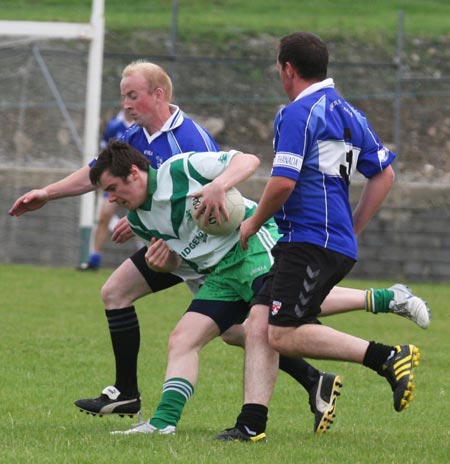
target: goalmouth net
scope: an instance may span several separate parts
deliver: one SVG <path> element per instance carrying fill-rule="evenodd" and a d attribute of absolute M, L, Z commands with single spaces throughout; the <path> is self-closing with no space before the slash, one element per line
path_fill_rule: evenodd
<path fill-rule="evenodd" d="M 58 172 L 61 178 L 84 165 L 97 155 L 100 119 L 104 24 L 104 0 L 93 0 L 91 21 L 87 24 L 19 21 L 0 21 L 0 126 L 3 133 L 0 148 L 0 165 L 14 177 L 13 186 L 7 193 L 17 194 L 11 201 L 30 189 L 29 180 L 42 170 L 42 182 L 30 188 L 45 186 L 52 173 Z M 94 192 L 81 196 L 79 215 L 80 240 L 79 253 L 79 262 L 84 261 L 89 253 L 89 243 L 95 215 L 95 197 Z M 2 241 L 4 247 L 16 242 L 26 220 L 14 221 L 10 220 L 7 229 L 16 227 Z M 2 197 L 8 201 L 10 197 L 2 189 Z M 66 243 L 63 230 L 59 240 Z M 49 259 L 49 264 L 54 264 L 54 260 Z M 70 232 L 67 236 L 73 238 Z"/>

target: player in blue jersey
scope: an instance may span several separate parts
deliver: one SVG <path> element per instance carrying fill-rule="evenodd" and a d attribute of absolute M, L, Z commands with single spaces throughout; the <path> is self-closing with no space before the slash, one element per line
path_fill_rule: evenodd
<path fill-rule="evenodd" d="M 268 342 L 272 348 L 285 356 L 340 360 L 359 363 L 384 376 L 392 387 L 395 411 L 402 411 L 412 399 L 412 370 L 419 362 L 419 349 L 411 344 L 393 346 L 367 341 L 324 326 L 318 322 L 322 303 L 332 288 L 349 273 L 357 259 L 357 236 L 369 222 L 388 193 L 394 180 L 394 172 L 391 165 L 395 155 L 383 145 L 363 114 L 348 103 L 335 91 L 333 79 L 327 78 L 328 52 L 326 44 L 314 34 L 301 31 L 282 38 L 279 45 L 277 62 L 281 83 L 291 102 L 276 115 L 274 126 L 274 160 L 271 175 L 255 213 L 241 224 L 241 244 L 246 249 L 248 241 L 270 217 L 274 216 L 281 236 L 273 250 L 274 263 L 256 300 L 258 306 L 266 307 L 266 311 L 252 311 L 247 322 L 249 333 L 246 343 L 246 366 L 251 364 L 254 349 L 262 349 L 252 342 L 252 332 L 265 329 L 269 312 Z M 260 434 L 261 426 L 254 404 L 244 404 L 234 428 L 221 433 L 217 438 L 224 440 L 247 440 L 251 438 L 249 431 Z M 368 179 L 358 204 L 352 214 L 349 198 L 349 185 L 356 169 Z M 276 366 L 268 355 L 265 369 L 260 364 L 259 373 L 246 369 L 246 384 L 251 385 L 263 370 L 269 378 L 275 378 Z"/>
<path fill-rule="evenodd" d="M 118 209 L 117 205 L 107 201 L 107 195 L 103 194 L 101 200 L 100 209 L 93 239 L 92 250 L 89 255 L 88 261 L 80 264 L 77 270 L 85 271 L 94 270 L 98 270 L 101 264 L 102 254 L 104 247 L 109 236 L 109 229 L 111 221 Z M 125 132 L 132 125 L 132 120 L 125 111 L 121 110 L 109 120 L 103 132 L 100 144 L 100 149 L 104 149 L 110 140 L 121 139 Z"/>

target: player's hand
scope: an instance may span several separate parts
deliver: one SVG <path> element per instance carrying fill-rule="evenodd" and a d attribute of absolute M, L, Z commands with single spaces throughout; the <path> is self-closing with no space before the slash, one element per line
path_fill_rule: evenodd
<path fill-rule="evenodd" d="M 44 189 L 35 189 L 23 195 L 17 199 L 8 212 L 9 216 L 20 216 L 28 212 L 36 210 L 41 208 L 49 201 L 48 192 Z"/>
<path fill-rule="evenodd" d="M 181 260 L 166 244 L 163 239 L 152 238 L 145 255 L 146 262 L 149 267 L 154 271 L 159 272 L 170 272 L 176 269 L 179 265 Z"/>
<path fill-rule="evenodd" d="M 135 236 L 129 224 L 126 215 L 118 221 L 113 230 L 111 238 L 113 242 L 120 244 L 124 243 Z"/>
<path fill-rule="evenodd" d="M 226 208 L 225 197 L 225 190 L 220 184 L 212 182 L 203 187 L 201 191 L 194 194 L 193 196 L 197 198 L 201 197 L 201 203 L 194 215 L 195 219 L 198 219 L 202 214 L 204 224 L 208 225 L 210 216 L 213 216 L 218 225 L 222 224 L 222 220 L 229 220 L 229 215 Z"/>
<path fill-rule="evenodd" d="M 260 227 L 254 224 L 254 221 L 252 221 L 252 216 L 242 222 L 239 229 L 240 233 L 240 240 L 242 249 L 245 250 L 248 248 L 248 240 L 249 238 L 257 233 Z"/>

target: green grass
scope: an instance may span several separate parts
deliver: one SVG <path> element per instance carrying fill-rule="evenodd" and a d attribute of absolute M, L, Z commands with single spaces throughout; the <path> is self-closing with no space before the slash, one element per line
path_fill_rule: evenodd
<path fill-rule="evenodd" d="M 414 284 L 413 289 L 428 300 L 433 310 L 433 320 L 430 329 L 425 332 L 404 319 L 391 315 L 374 316 L 360 312 L 325 319 L 328 324 L 359 336 L 388 343 L 411 342 L 421 347 L 422 361 L 416 376 L 416 398 L 410 409 L 400 414 L 393 411 L 390 388 L 383 379 L 367 369 L 347 363 L 314 361 L 319 368 L 341 373 L 345 386 L 338 404 L 338 417 L 331 431 L 320 438 L 312 434 L 313 419 L 308 407 L 306 394 L 294 381 L 281 373 L 271 405 L 267 444 L 219 443 L 212 441 L 214 434 L 233 423 L 241 404 L 242 352 L 237 348 L 229 348 L 217 339 L 202 352 L 199 382 L 179 424 L 176 436 L 110 436 L 110 430 L 128 428 L 134 421 L 129 418 L 107 417 L 100 418 L 81 414 L 72 404 L 75 399 L 98 394 L 101 388 L 113 382 L 113 357 L 99 290 L 109 273 L 105 269 L 96 273 L 78 273 L 70 269 L 45 268 L 21 265 L 0 265 L 0 315 L 2 336 L 0 346 L 0 463 L 90 463 L 251 463 L 295 462 L 314 463 L 447 463 L 449 454 L 449 404 L 448 337 L 450 288 L 444 285 Z M 143 299 L 137 303 L 141 327 L 140 379 L 144 417 L 150 416 L 159 399 L 166 361 L 167 337 L 186 306 L 190 296 L 183 285 Z M 348 281 L 353 287 L 382 286 L 388 282 Z"/>
<path fill-rule="evenodd" d="M 369 2 L 349 0 L 286 0 L 282 2 L 275 0 L 250 0 L 245 2 L 241 0 L 178 0 L 178 20 L 179 36 L 184 40 L 195 38 L 226 39 L 241 34 L 269 34 L 277 36 L 300 29 L 311 30 L 329 39 L 335 37 L 365 40 L 377 40 L 388 37 L 395 38 L 396 32 L 398 10 L 405 12 L 405 33 L 415 36 L 432 37 L 448 34 L 448 19 L 450 15 L 450 3 L 445 0 L 373 0 Z M 170 31 L 171 25 L 172 2 L 168 0 L 135 0 L 128 2 L 121 0 L 106 0 L 106 26 L 110 31 L 129 34 L 137 30 Z M 91 0 L 0 0 L 0 19 L 59 21 L 89 22 L 91 10 Z"/>

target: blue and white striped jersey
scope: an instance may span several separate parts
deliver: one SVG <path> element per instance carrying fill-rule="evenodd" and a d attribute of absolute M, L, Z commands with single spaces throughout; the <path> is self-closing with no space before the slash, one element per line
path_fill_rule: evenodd
<path fill-rule="evenodd" d="M 307 88 L 292 102 L 278 112 L 274 122 L 274 147 L 275 155 L 271 175 L 290 178 L 296 181 L 295 189 L 281 209 L 276 213 L 275 218 L 284 242 L 305 242 L 321 246 L 357 259 L 357 243 L 353 228 L 352 210 L 349 200 L 349 185 L 355 169 L 368 178 L 380 172 L 393 162 L 395 155 L 383 145 L 363 114 L 354 108 L 335 91 L 333 79 L 326 79 Z"/>
<path fill-rule="evenodd" d="M 176 154 L 193 151 L 207 152 L 216 152 L 220 150 L 210 134 L 201 126 L 191 119 L 183 115 L 179 107 L 171 105 L 173 111 L 171 116 L 166 122 L 159 132 L 150 135 L 146 129 L 136 125 L 132 125 L 123 135 L 120 140 L 128 143 L 147 157 L 152 167 L 156 169 L 166 160 Z M 95 164 L 95 159 L 89 165 Z"/>

